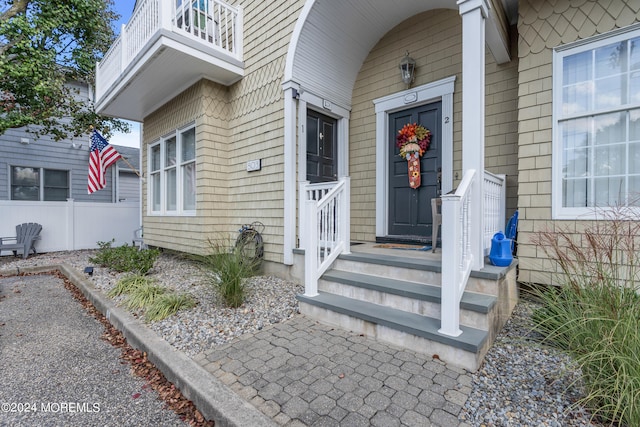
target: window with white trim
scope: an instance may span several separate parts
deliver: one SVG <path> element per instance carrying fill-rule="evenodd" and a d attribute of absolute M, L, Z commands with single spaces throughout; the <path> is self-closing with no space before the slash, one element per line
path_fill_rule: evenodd
<path fill-rule="evenodd" d="M 16 166 L 11 166 L 11 173 L 10 183 L 11 191 L 11 200 L 48 201 L 65 201 L 70 197 L 69 192 L 70 188 L 69 177 L 69 171 L 40 168 Z"/>
<path fill-rule="evenodd" d="M 195 215 L 196 207 L 196 178 L 195 145 L 195 126 L 177 130 L 174 134 L 168 135 L 149 147 L 149 207 L 150 213 L 164 215 Z"/>
<path fill-rule="evenodd" d="M 618 32 L 608 38 L 600 36 L 589 42 L 581 42 L 574 47 L 557 49 L 554 53 L 553 91 L 554 95 L 554 142 L 553 199 L 554 219 L 573 219 L 592 213 L 597 209 L 618 206 L 640 206 L 640 29 L 636 26 L 633 31 Z"/>

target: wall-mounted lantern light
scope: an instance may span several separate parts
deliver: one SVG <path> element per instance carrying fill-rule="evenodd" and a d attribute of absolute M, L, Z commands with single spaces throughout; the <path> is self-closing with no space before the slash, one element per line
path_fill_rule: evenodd
<path fill-rule="evenodd" d="M 402 81 L 406 84 L 408 89 L 413 82 L 415 77 L 415 67 L 416 63 L 414 59 L 409 56 L 409 52 L 407 50 L 406 56 L 400 61 L 400 66 Z"/>

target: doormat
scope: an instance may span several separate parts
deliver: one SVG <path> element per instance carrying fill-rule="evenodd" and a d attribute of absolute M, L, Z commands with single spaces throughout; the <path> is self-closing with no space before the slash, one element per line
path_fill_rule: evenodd
<path fill-rule="evenodd" d="M 405 250 L 411 250 L 424 251 L 428 251 L 432 249 L 432 245 L 423 245 L 401 244 L 387 243 L 389 244 L 380 244 L 373 247 L 378 248 L 396 249 Z"/>

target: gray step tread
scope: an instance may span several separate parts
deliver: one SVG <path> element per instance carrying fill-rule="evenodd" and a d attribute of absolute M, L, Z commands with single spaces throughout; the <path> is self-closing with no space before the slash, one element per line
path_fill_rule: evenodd
<path fill-rule="evenodd" d="M 322 277 L 322 279 L 351 286 L 368 289 L 418 300 L 426 301 L 440 304 L 441 300 L 441 288 L 438 286 L 394 279 L 333 269 L 326 272 Z M 493 296 L 470 292 L 465 291 L 461 299 L 460 306 L 463 309 L 484 314 L 490 313 L 491 308 L 497 303 L 497 298 Z"/>
<path fill-rule="evenodd" d="M 329 293 L 320 292 L 318 296 L 310 297 L 301 294 L 297 296 L 298 300 L 306 303 L 387 327 L 467 351 L 477 353 L 488 338 L 488 332 L 469 327 L 459 326 L 463 333 L 456 338 L 437 333 L 441 322 L 437 319 L 390 308 Z"/>
<path fill-rule="evenodd" d="M 349 261 L 383 265 L 395 267 L 407 268 L 416 270 L 429 271 L 440 273 L 442 272 L 442 265 L 440 261 L 417 258 L 409 258 L 384 254 L 376 254 L 361 252 L 353 252 L 346 254 L 339 254 L 338 259 Z M 472 270 L 469 276 L 482 279 L 497 280 L 504 278 L 509 270 L 517 266 L 519 260 L 515 259 L 509 267 L 499 267 L 491 265 L 487 260 L 483 269 L 479 271 Z"/>

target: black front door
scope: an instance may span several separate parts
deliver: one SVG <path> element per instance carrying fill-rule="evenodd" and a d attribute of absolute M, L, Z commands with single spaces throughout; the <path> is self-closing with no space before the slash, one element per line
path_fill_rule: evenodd
<path fill-rule="evenodd" d="M 431 237 L 432 229 L 431 199 L 438 196 L 440 191 L 441 155 L 441 102 L 433 103 L 394 113 L 389 115 L 389 192 L 388 233 L 391 238 L 396 237 L 400 240 L 421 241 Z M 408 168 L 407 161 L 399 156 L 399 150 L 396 146 L 396 136 L 401 128 L 407 123 L 416 123 L 425 127 L 431 132 L 431 141 L 428 149 L 421 158 L 421 186 L 415 189 L 409 187 Z"/>
<path fill-rule="evenodd" d="M 337 180 L 337 120 L 311 110 L 307 112 L 307 180 L 313 183 L 332 181 Z"/>

